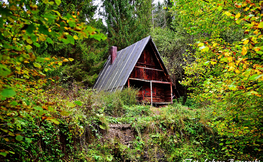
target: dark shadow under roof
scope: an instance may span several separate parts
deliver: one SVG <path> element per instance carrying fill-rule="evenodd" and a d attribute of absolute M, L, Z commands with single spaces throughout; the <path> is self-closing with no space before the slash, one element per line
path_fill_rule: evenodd
<path fill-rule="evenodd" d="M 98 90 L 99 91 L 103 90 L 108 91 L 115 91 L 118 89 L 122 90 L 126 83 L 137 62 L 146 46 L 150 41 L 153 44 L 157 54 L 163 66 L 166 73 L 168 74 L 168 73 L 165 67 L 158 51 L 153 41 L 152 40 L 151 36 L 149 36 L 117 52 L 117 56 L 112 65 L 111 62 L 111 56 L 109 56 L 107 61 L 105 63 L 103 69 L 100 73 L 93 88 Z"/>

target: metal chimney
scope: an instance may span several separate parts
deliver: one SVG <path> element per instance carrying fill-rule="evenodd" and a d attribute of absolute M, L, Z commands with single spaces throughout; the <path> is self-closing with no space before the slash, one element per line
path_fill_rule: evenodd
<path fill-rule="evenodd" d="M 111 61 L 111 63 L 112 65 L 117 56 L 117 47 L 116 46 L 112 46 L 110 49 Z"/>

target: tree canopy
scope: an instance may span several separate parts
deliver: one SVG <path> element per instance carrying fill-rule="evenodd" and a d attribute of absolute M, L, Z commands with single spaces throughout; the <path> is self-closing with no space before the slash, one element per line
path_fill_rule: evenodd
<path fill-rule="evenodd" d="M 102 13 L 106 21 L 107 25 L 108 39 L 109 45 L 114 45 L 118 47 L 118 49 L 122 49 L 136 42 L 145 37 L 149 34 L 150 29 L 151 17 L 151 0 L 131 0 L 133 1 L 125 0 L 103 0 L 103 6 L 106 12 Z"/>
<path fill-rule="evenodd" d="M 174 2 L 177 3 L 171 9 L 175 15 L 181 17 L 184 28 L 190 35 L 199 35 L 199 37 L 193 45 L 197 49 L 193 54 L 195 61 L 186 65 L 185 70 L 187 76 L 183 83 L 191 87 L 194 92 L 192 96 L 202 103 L 217 105 L 218 109 L 224 110 L 226 114 L 218 114 L 218 116 L 223 116 L 223 120 L 216 120 L 212 121 L 208 124 L 217 129 L 219 134 L 227 136 L 225 140 L 221 141 L 220 145 L 225 145 L 223 149 L 228 156 L 235 156 L 235 152 L 242 153 L 246 150 L 239 148 L 252 147 L 255 152 L 259 151 L 262 145 L 262 104 L 263 82 L 262 41 L 262 30 L 263 26 L 262 17 L 262 3 L 257 1 L 219 1 L 215 0 L 209 1 L 195 1 L 182 0 Z"/>
<path fill-rule="evenodd" d="M 22 129 L 29 126 L 25 123 L 31 122 L 31 124 L 41 121 L 47 121 L 57 125 L 60 123 L 57 118 L 60 113 L 67 114 L 67 111 L 59 111 L 53 107 L 48 107 L 47 101 L 39 101 L 44 87 L 57 81 L 57 77 L 52 78 L 48 77 L 49 72 L 53 71 L 59 67 L 64 63 L 73 61 L 73 58 L 59 57 L 55 55 L 50 55 L 45 57 L 38 53 L 41 43 L 54 44 L 58 42 L 68 45 L 74 45 L 76 40 L 89 39 L 94 39 L 99 41 L 106 38 L 98 29 L 79 21 L 77 12 L 60 14 L 57 9 L 62 5 L 60 0 L 56 0 L 55 2 L 46 0 L 42 1 L 26 1 L 28 0 L 14 1 L 10 0 L 9 3 L 1 2 L 0 5 L 0 91 L 0 103 L 1 109 L 0 113 L 1 129 L 0 141 L 1 145 L 0 155 L 5 156 L 14 154 L 15 150 L 23 146 L 24 148 L 30 147 L 33 137 L 33 133 L 27 133 L 30 129 Z M 16 142 L 22 146 L 16 146 Z"/>

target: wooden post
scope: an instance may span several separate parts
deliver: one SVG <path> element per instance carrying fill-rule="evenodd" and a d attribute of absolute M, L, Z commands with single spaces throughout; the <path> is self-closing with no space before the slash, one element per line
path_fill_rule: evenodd
<path fill-rule="evenodd" d="M 153 102 L 152 99 L 153 101 L 152 96 L 152 81 L 150 81 L 150 85 L 151 97 L 151 106 L 153 106 Z"/>
<path fill-rule="evenodd" d="M 171 104 L 173 104 L 173 94 L 172 87 L 172 83 L 170 83 L 171 95 Z"/>
<path fill-rule="evenodd" d="M 128 79 L 128 88 L 130 88 L 130 79 Z"/>

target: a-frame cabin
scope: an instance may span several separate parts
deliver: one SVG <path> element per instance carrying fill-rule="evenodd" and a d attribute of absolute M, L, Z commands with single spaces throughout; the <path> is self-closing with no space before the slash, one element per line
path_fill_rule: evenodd
<path fill-rule="evenodd" d="M 113 46 L 110 50 L 110 54 L 105 64 L 103 69 L 100 73 L 94 86 L 94 89 L 114 92 L 118 89 L 122 90 L 125 87 L 134 87 L 139 89 L 138 100 L 141 102 L 148 102 L 159 105 L 162 104 L 168 104 L 173 102 L 173 85 L 167 70 L 164 65 L 159 53 L 151 37 L 149 36 L 117 52 L 117 48 Z"/>

